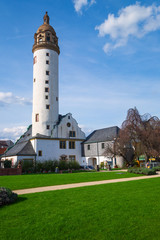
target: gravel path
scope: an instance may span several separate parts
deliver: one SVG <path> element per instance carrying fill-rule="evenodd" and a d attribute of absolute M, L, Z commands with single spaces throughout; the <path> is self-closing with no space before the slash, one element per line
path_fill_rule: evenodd
<path fill-rule="evenodd" d="M 17 190 L 12 191 L 20 195 L 32 193 L 42 192 L 49 191 L 59 190 L 66 189 L 82 187 L 89 186 L 105 184 L 111 183 L 124 182 L 137 180 L 146 179 L 155 178 L 160 177 L 160 171 L 157 175 L 145 176 L 134 177 L 128 178 L 114 179 L 110 180 L 94 181 L 90 182 L 76 183 L 71 184 L 59 185 L 43 187 L 34 188 L 18 190 Z"/>

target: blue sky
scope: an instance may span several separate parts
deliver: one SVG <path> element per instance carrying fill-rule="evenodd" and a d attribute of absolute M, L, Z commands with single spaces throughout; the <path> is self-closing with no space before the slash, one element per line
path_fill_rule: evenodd
<path fill-rule="evenodd" d="M 125 119 L 128 109 L 136 106 L 141 114 L 148 113 L 160 117 L 160 110 L 159 106 L 160 98 L 160 2 L 148 0 L 136 2 L 137 1 L 97 0 L 25 0 L 21 1 L 17 0 L 11 1 L 0 0 L 0 23 L 1 27 L 0 50 L 0 139 L 4 139 L 9 138 L 14 140 L 25 131 L 27 126 L 31 124 L 32 104 L 32 78 L 33 58 L 32 53 L 33 37 L 38 28 L 43 22 L 43 16 L 47 10 L 50 17 L 50 23 L 54 28 L 59 39 L 59 44 L 61 52 L 59 58 L 59 81 L 60 113 L 65 114 L 71 112 L 73 116 L 82 128 L 87 134 L 95 129 L 117 125 L 120 126 Z"/>

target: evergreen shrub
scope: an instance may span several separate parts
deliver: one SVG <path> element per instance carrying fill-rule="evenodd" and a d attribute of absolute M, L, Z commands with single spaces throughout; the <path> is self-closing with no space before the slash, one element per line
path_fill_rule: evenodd
<path fill-rule="evenodd" d="M 4 168 L 11 168 L 12 162 L 9 160 L 5 160 L 4 163 Z"/>
<path fill-rule="evenodd" d="M 7 205 L 13 203 L 17 200 L 18 196 L 17 194 L 13 192 L 9 189 L 4 187 L 0 187 L 0 206 Z"/>

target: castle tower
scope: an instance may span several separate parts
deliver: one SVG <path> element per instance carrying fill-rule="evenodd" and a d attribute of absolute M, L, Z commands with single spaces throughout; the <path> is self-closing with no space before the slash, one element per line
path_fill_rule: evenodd
<path fill-rule="evenodd" d="M 34 35 L 34 44 L 32 49 L 33 55 L 33 100 L 32 123 L 32 137 L 39 133 L 40 134 L 48 136 L 51 136 L 54 126 L 58 120 L 59 113 L 58 84 L 58 57 L 60 53 L 58 43 L 58 39 L 55 31 L 52 26 L 49 25 L 49 17 L 47 13 L 44 16 L 44 23 L 39 27 L 37 31 Z"/>

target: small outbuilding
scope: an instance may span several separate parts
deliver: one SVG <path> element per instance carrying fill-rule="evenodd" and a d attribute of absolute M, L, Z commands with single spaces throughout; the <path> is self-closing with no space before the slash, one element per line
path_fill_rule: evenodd
<path fill-rule="evenodd" d="M 86 162 L 86 165 L 89 165 L 95 167 L 102 165 L 104 165 L 105 169 L 108 165 L 112 168 L 116 167 L 114 166 L 122 167 L 124 162 L 122 157 L 120 156 L 114 156 L 110 154 L 106 155 L 105 150 L 108 144 L 112 147 L 114 148 L 114 143 L 118 135 L 120 128 L 116 126 L 112 126 L 114 127 L 105 128 L 96 130 L 91 133 L 82 144 L 82 148 L 83 162 Z"/>

